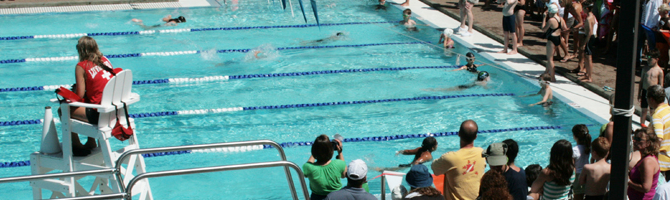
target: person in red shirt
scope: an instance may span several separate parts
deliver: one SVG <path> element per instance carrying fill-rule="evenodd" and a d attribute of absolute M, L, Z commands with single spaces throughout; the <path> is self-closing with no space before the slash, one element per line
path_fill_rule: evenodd
<path fill-rule="evenodd" d="M 92 37 L 84 36 L 78 40 L 76 47 L 78 52 L 80 62 L 76 64 L 75 71 L 76 83 L 73 87 L 75 93 L 85 101 L 85 103 L 100 104 L 104 88 L 108 81 L 117 73 L 121 71 L 121 68 L 114 69 L 112 65 L 107 58 L 102 55 L 98 48 L 97 42 Z M 70 112 L 70 116 L 75 119 L 93 124 L 98 124 L 99 114 L 96 109 L 77 107 L 71 107 Z M 72 132 L 73 155 L 78 156 L 85 156 L 91 153 L 91 149 L 96 147 L 95 139 L 90 137 L 85 144 L 82 144 L 77 134 Z"/>

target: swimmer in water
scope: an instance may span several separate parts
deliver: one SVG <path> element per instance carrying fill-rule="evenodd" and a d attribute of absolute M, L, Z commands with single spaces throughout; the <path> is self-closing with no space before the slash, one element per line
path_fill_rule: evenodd
<path fill-rule="evenodd" d="M 379 0 L 379 4 L 377 5 L 375 5 L 375 10 L 385 10 L 387 9 L 385 5 L 386 0 Z"/>
<path fill-rule="evenodd" d="M 438 42 L 443 44 L 444 49 L 450 49 L 454 48 L 454 42 L 451 38 L 453 34 L 453 30 L 448 28 L 444 30 L 442 34 L 440 34 L 440 38 Z"/>
<path fill-rule="evenodd" d="M 407 30 L 412 31 L 418 31 L 417 27 L 415 26 L 417 25 L 415 21 L 411 19 L 411 15 L 412 13 L 410 9 L 405 9 L 403 12 L 403 19 L 404 20 L 400 21 L 400 24 L 405 26 Z"/>
<path fill-rule="evenodd" d="M 457 69 L 451 71 L 453 71 L 466 70 L 473 73 L 477 73 L 479 72 L 477 69 L 477 68 L 487 64 L 474 64 L 475 58 L 475 57 L 474 53 L 470 52 L 469 51 L 466 55 L 466 60 L 467 64 Z M 445 30 L 449 30 L 451 29 L 447 29 Z"/>
<path fill-rule="evenodd" d="M 176 18 L 171 18 L 171 15 L 168 15 L 162 19 L 163 22 L 167 22 L 164 24 L 160 24 L 149 26 L 144 25 L 142 20 L 138 19 L 132 19 L 133 22 L 135 22 L 141 27 L 146 30 L 155 28 L 163 26 L 175 26 L 179 23 L 183 23 L 187 21 L 186 20 L 185 17 L 181 16 L 180 16 Z"/>
<path fill-rule="evenodd" d="M 403 168 L 410 167 L 414 165 L 425 163 L 434 160 L 431 153 L 437 149 L 438 144 L 437 140 L 433 137 L 426 137 L 423 141 L 421 147 L 413 149 L 409 149 L 398 151 L 396 152 L 396 156 L 400 154 L 405 155 L 414 155 L 414 158 L 412 162 L 408 164 L 401 164 L 397 167 L 385 168 L 375 168 L 376 171 L 382 171 L 387 170 L 394 171 L 399 170 Z"/>
<path fill-rule="evenodd" d="M 531 104 L 528 106 L 542 105 L 543 107 L 547 107 L 553 104 L 553 93 L 551 88 L 549 84 L 550 84 L 551 77 L 552 76 L 547 73 L 545 73 L 540 76 L 538 81 L 539 81 L 541 88 L 539 92 L 535 94 L 528 96 L 542 95 L 543 99 L 537 103 Z"/>
<path fill-rule="evenodd" d="M 448 88 L 427 89 L 423 89 L 426 91 L 458 91 L 471 88 L 477 86 L 481 86 L 485 88 L 486 88 L 487 84 L 490 80 L 489 73 L 486 71 L 482 71 L 477 74 L 477 78 L 475 82 L 467 85 L 460 85 L 456 87 Z"/>
<path fill-rule="evenodd" d="M 346 35 L 342 32 L 338 32 L 334 35 L 330 36 L 329 37 L 316 40 L 309 41 L 305 41 L 301 42 L 301 45 L 306 46 L 316 45 L 321 44 L 329 43 L 335 41 L 343 39 L 345 36 Z"/>

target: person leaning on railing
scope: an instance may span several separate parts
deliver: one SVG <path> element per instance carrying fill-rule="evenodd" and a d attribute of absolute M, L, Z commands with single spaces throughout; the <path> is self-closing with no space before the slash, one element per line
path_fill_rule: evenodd
<path fill-rule="evenodd" d="M 310 196 L 310 200 L 318 200 L 325 199 L 328 194 L 343 187 L 340 179 L 346 177 L 346 165 L 342 153 L 342 142 L 335 138 L 332 143 L 327 135 L 319 135 L 312 145 L 310 158 L 303 166 L 303 170 L 305 177 L 309 179 L 310 188 L 312 192 Z M 338 154 L 335 160 L 331 160 L 334 150 L 337 150 Z"/>

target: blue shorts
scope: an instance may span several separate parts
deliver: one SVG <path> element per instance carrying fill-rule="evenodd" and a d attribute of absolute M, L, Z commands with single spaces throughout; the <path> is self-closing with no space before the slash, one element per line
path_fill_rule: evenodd
<path fill-rule="evenodd" d="M 516 28 L 515 23 L 515 19 L 516 21 L 515 15 L 511 15 L 509 16 L 503 16 L 503 29 L 506 33 L 507 32 L 515 33 Z"/>

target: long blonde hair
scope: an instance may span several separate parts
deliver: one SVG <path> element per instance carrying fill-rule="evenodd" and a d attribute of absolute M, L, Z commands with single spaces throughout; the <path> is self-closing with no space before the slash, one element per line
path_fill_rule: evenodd
<path fill-rule="evenodd" d="M 107 66 L 103 64 L 102 60 L 103 54 L 99 50 L 97 43 L 94 39 L 88 36 L 83 36 L 78 40 L 78 44 L 76 46 L 79 56 L 79 62 L 87 60 L 92 62 L 98 66 L 113 74 L 113 70 Z"/>

